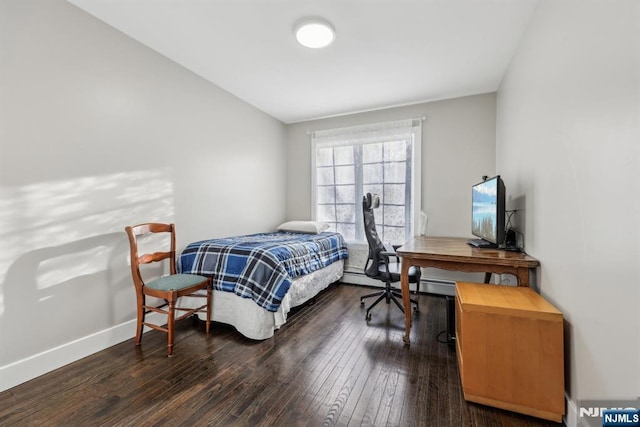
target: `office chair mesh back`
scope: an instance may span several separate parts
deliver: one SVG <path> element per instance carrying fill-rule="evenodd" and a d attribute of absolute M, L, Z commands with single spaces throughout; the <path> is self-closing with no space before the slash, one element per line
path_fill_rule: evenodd
<path fill-rule="evenodd" d="M 381 279 L 381 272 L 379 268 L 380 264 L 384 263 L 384 259 L 380 254 L 385 251 L 384 245 L 380 239 L 376 229 L 375 220 L 373 210 L 379 206 L 379 196 L 368 193 L 367 195 L 363 197 L 363 210 L 365 234 L 368 242 L 369 250 L 369 260 L 371 261 L 366 268 L 364 273 L 369 277 L 379 279 Z"/>

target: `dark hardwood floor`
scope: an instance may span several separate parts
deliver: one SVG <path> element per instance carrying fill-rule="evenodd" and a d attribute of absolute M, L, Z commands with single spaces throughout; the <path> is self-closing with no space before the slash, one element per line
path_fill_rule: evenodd
<path fill-rule="evenodd" d="M 358 298 L 369 289 L 346 285 L 334 285 L 317 297 L 316 303 L 299 309 L 271 340 L 249 341 L 230 327 L 215 323 L 208 337 L 204 332 L 204 324 L 186 320 L 178 323 L 174 357 L 166 358 L 166 336 L 154 330 L 144 335 L 141 348 L 134 346 L 132 339 L 6 391 L 0 394 L 0 425 L 118 426 L 122 425 L 307 426 L 335 425 L 450 426 L 558 426 L 553 423 L 463 401 L 454 347 L 437 341 L 437 333 L 445 329 L 445 298 L 425 294 L 419 297 L 421 309 L 412 326 L 412 344 L 408 347 L 403 344 L 404 317 L 396 306 L 382 303 L 374 309 L 372 319 L 367 323 Z"/>

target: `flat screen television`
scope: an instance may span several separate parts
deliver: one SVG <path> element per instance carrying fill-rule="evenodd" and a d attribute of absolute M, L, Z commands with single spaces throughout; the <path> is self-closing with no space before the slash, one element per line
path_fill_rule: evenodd
<path fill-rule="evenodd" d="M 486 179 L 472 187 L 472 234 L 480 239 L 474 242 L 470 241 L 473 246 L 495 247 L 503 245 L 505 236 L 505 187 L 503 182 L 499 175 L 492 178 Z"/>

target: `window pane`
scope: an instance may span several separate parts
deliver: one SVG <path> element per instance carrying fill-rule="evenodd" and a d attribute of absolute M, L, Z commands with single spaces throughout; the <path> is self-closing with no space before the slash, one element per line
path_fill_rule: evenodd
<path fill-rule="evenodd" d="M 349 205 L 336 205 L 336 212 L 337 222 L 346 222 L 355 223 L 355 207 L 354 203 Z"/>
<path fill-rule="evenodd" d="M 336 222 L 335 211 L 335 205 L 317 205 L 317 213 L 316 217 L 319 222 Z"/>
<path fill-rule="evenodd" d="M 328 228 L 324 231 L 332 232 L 336 232 L 337 228 L 336 227 L 336 223 L 328 223 L 326 222 L 324 223 L 328 225 Z"/>
<path fill-rule="evenodd" d="M 384 233 L 383 242 L 390 242 L 394 244 L 402 244 L 406 241 L 404 228 L 394 227 L 384 227 Z"/>
<path fill-rule="evenodd" d="M 404 206 L 397 206 L 385 205 L 384 208 L 384 225 L 405 226 L 405 210 Z"/>
<path fill-rule="evenodd" d="M 354 170 L 353 166 L 341 166 L 335 168 L 336 184 L 355 184 L 354 174 Z"/>
<path fill-rule="evenodd" d="M 335 187 L 331 186 L 327 187 L 320 187 L 320 185 L 317 189 L 317 198 L 316 202 L 319 204 L 326 204 L 331 203 L 331 204 L 335 203 Z"/>
<path fill-rule="evenodd" d="M 386 161 L 405 161 L 407 156 L 407 143 L 404 141 L 397 141 L 393 142 L 386 143 L 384 148 L 385 150 L 384 154 Z"/>
<path fill-rule="evenodd" d="M 355 225 L 353 224 L 344 224 L 340 223 L 338 224 L 337 225 L 337 232 L 341 233 L 345 239 L 346 240 L 350 241 L 354 241 L 356 239 L 355 230 Z"/>
<path fill-rule="evenodd" d="M 355 185 L 348 185 L 346 186 L 338 186 L 335 188 L 336 198 L 335 202 L 340 203 L 352 203 L 356 202 L 355 199 Z"/>
<path fill-rule="evenodd" d="M 374 144 L 365 144 L 362 146 L 363 158 L 363 163 L 381 162 L 383 156 L 383 143 L 376 143 Z"/>
<path fill-rule="evenodd" d="M 384 163 L 384 174 L 385 182 L 398 183 L 404 183 L 406 175 L 406 163 L 392 162 L 394 163 Z"/>
<path fill-rule="evenodd" d="M 405 205 L 405 184 L 384 184 L 384 199 L 385 203 L 399 205 Z"/>
<path fill-rule="evenodd" d="M 316 166 L 333 166 L 333 148 L 318 148 L 316 151 Z"/>
<path fill-rule="evenodd" d="M 334 185 L 334 175 L 333 168 L 329 167 L 324 167 L 322 168 L 317 168 L 317 185 L 321 186 L 328 185 Z"/>
<path fill-rule="evenodd" d="M 383 182 L 383 166 L 380 162 L 376 164 L 367 164 L 362 167 L 363 172 L 363 184 L 377 184 Z"/>
<path fill-rule="evenodd" d="M 354 164 L 354 153 L 353 146 L 346 146 L 344 147 L 338 147 L 334 148 L 335 164 L 338 165 L 350 165 Z"/>

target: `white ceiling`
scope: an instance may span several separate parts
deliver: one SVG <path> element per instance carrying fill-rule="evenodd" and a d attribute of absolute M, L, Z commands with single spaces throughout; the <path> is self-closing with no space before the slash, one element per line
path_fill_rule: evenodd
<path fill-rule="evenodd" d="M 496 91 L 538 0 L 68 0 L 133 38 L 285 123 L 289 123 L 355 112 Z M 336 31 L 335 43 L 324 49 L 307 49 L 296 43 L 293 32 L 294 25 L 302 18 L 319 16 L 332 23 Z"/>

